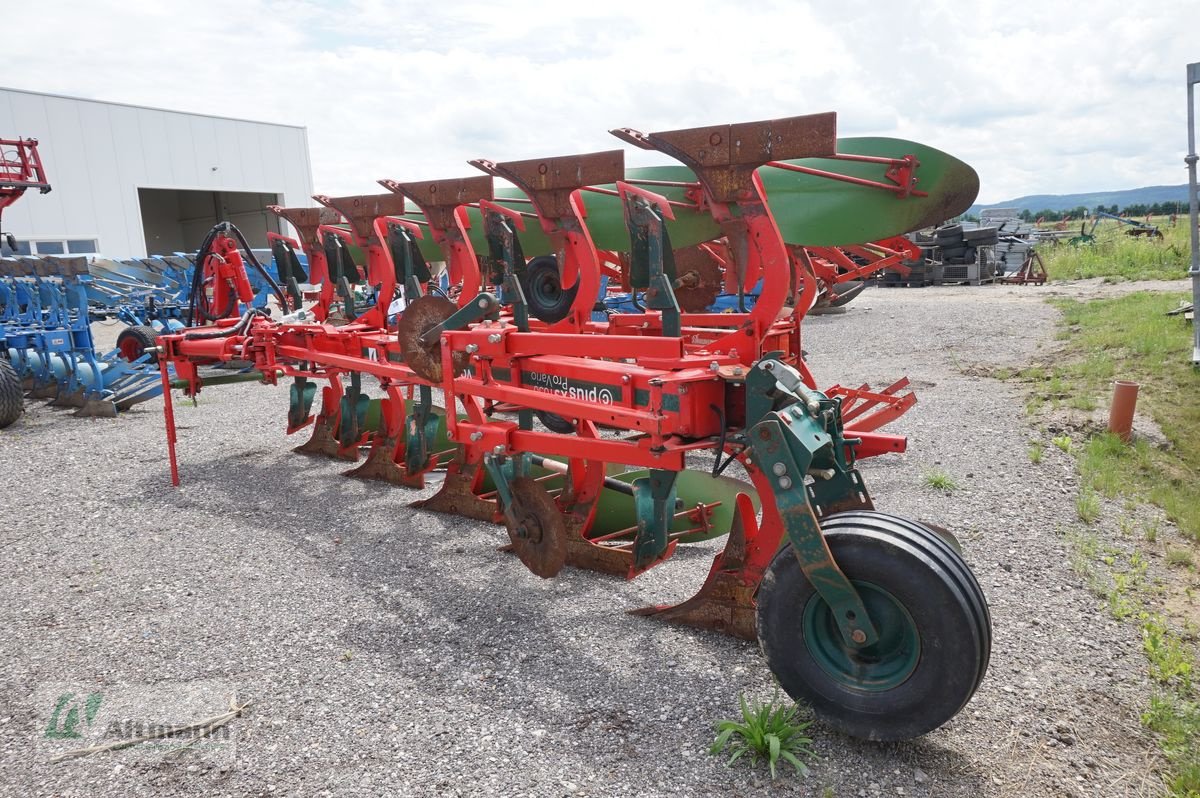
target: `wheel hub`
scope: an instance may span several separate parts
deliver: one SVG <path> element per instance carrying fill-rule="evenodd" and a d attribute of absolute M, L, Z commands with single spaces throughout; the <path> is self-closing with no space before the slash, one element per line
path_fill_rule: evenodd
<path fill-rule="evenodd" d="M 805 643 L 814 660 L 830 677 L 849 687 L 867 692 L 877 692 L 893 689 L 904 682 L 915 670 L 921 654 L 920 638 L 911 615 L 890 593 L 869 582 L 850 580 L 860 595 L 879 634 L 879 640 L 871 646 L 857 647 L 847 644 L 843 638 L 829 605 L 818 595 L 807 603 L 802 620 Z"/>
<path fill-rule="evenodd" d="M 561 570 L 566 560 L 566 526 L 562 514 L 554 500 L 540 483 L 530 477 L 520 477 L 512 481 L 510 488 L 512 498 L 507 516 L 509 520 L 507 527 L 514 552 L 525 566 L 535 574 L 544 578 L 551 578 Z"/>

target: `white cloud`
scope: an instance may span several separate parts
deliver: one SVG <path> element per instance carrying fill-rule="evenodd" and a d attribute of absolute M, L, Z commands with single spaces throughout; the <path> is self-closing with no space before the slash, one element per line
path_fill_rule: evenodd
<path fill-rule="evenodd" d="M 1127 2 L 1101 0 L 1084 6 L 1028 2 L 785 2 L 596 3 L 575 9 L 561 2 L 394 2 L 387 0 L 211 0 L 205 3 L 129 0 L 118 5 L 47 0 L 21 8 L 19 36 L 6 36 L 5 86 L 308 126 L 315 184 L 323 194 L 371 192 L 377 178 L 423 179 L 471 174 L 470 158 L 510 159 L 621 147 L 606 131 L 619 125 L 651 130 L 836 110 L 842 135 L 889 135 L 911 138 L 951 152 L 979 169 L 984 202 L 1030 193 L 1058 193 L 1184 182 L 1185 127 L 1184 64 L 1200 59 L 1200 47 L 1187 45 L 1200 20 L 1200 6 L 1190 0 L 1162 0 L 1140 11 Z M 645 163 L 654 155 L 630 151 L 628 162 Z"/>

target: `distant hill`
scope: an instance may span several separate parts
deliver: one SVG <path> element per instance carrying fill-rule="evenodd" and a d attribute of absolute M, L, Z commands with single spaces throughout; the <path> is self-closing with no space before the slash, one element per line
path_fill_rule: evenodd
<path fill-rule="evenodd" d="M 1014 208 L 1036 212 L 1042 210 L 1061 211 L 1070 210 L 1080 206 L 1092 209 L 1100 205 L 1110 206 L 1115 204 L 1123 208 L 1132 205 L 1150 205 L 1156 203 L 1179 202 L 1183 212 L 1187 211 L 1187 184 L 1171 186 L 1152 186 L 1123 190 L 1074 194 L 1052 195 L 1031 195 L 996 203 L 973 205 L 967 212 L 976 215 L 985 208 Z"/>

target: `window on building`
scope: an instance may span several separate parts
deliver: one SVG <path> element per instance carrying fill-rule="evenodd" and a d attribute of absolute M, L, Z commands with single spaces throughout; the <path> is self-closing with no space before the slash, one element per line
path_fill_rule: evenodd
<path fill-rule="evenodd" d="M 0 239 L 0 256 L 9 257 L 16 255 L 54 255 L 75 254 L 88 254 L 98 252 L 98 239 L 51 239 L 17 240 L 17 247 L 15 251 L 9 247 L 6 239 Z"/>

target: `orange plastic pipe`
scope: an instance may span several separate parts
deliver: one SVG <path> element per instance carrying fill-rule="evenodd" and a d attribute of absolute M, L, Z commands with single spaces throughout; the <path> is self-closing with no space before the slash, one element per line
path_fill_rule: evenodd
<path fill-rule="evenodd" d="M 1132 436 L 1132 426 L 1139 388 L 1139 384 L 1133 381 L 1117 380 L 1114 384 L 1113 396 L 1108 425 L 1108 431 L 1118 435 L 1122 441 L 1128 443 Z"/>

